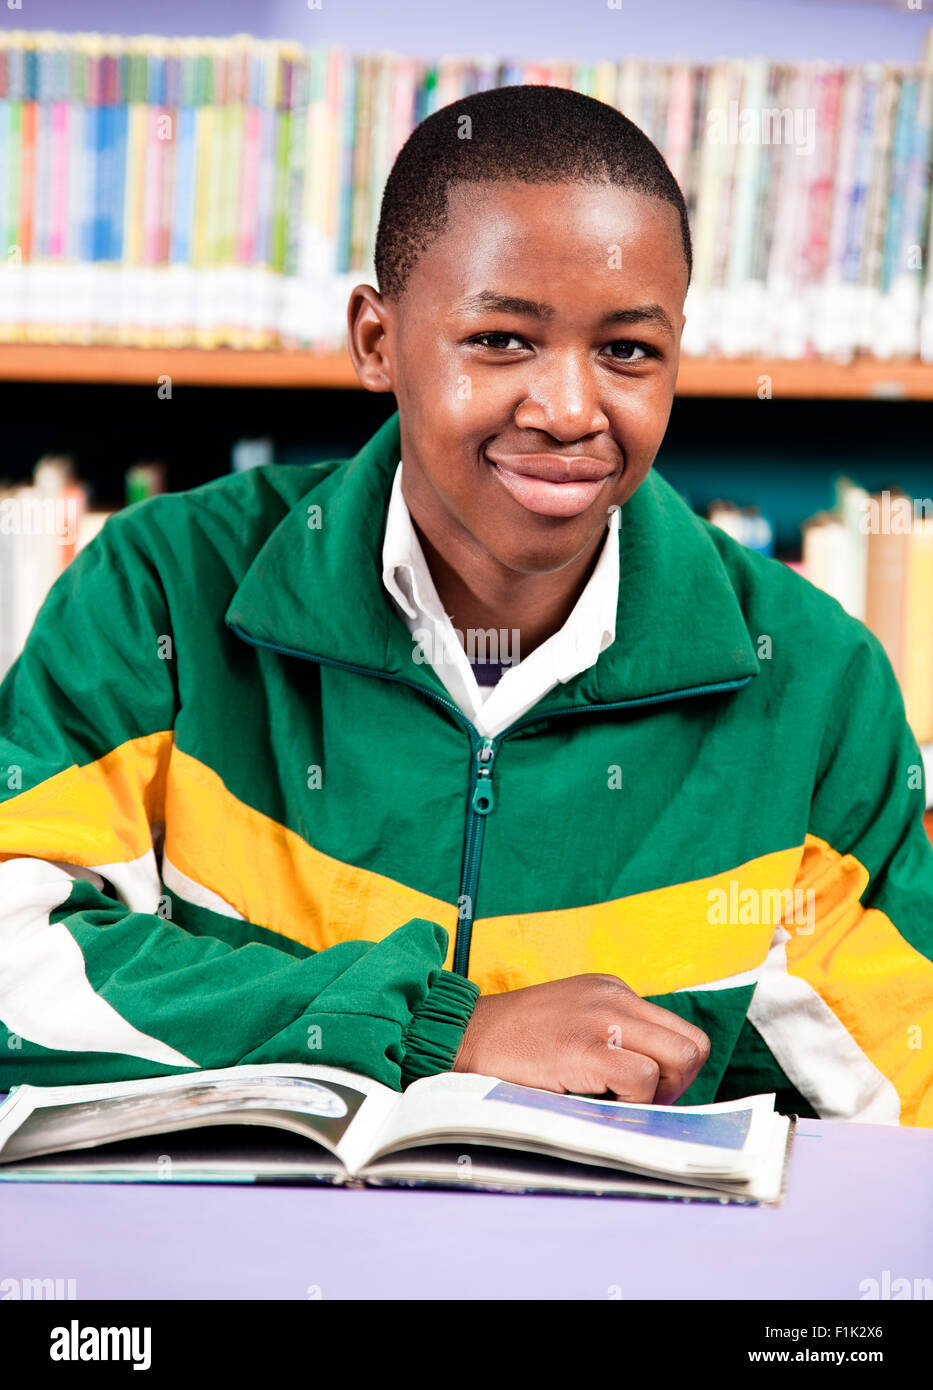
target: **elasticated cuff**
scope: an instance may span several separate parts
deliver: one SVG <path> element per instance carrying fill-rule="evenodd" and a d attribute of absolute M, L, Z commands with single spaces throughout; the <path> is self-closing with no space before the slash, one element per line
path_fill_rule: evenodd
<path fill-rule="evenodd" d="M 476 984 L 453 972 L 440 971 L 435 977 L 424 1001 L 414 1014 L 404 1037 L 404 1056 L 402 1064 L 402 1088 L 418 1078 L 450 1071 L 480 992 Z"/>

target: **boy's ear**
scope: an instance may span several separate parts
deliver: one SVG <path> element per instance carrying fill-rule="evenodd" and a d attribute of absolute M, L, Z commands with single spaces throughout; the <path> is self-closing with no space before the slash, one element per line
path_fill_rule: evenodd
<path fill-rule="evenodd" d="M 372 392 L 390 392 L 394 390 L 390 360 L 387 351 L 387 332 L 391 311 L 383 297 L 369 284 L 361 284 L 352 289 L 348 303 L 347 316 L 349 353 L 361 386 Z"/>

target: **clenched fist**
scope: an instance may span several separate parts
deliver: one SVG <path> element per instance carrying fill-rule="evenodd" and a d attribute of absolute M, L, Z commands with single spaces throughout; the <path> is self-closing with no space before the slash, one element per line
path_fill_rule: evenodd
<path fill-rule="evenodd" d="M 710 1041 L 703 1031 L 667 1010 L 640 998 L 623 981 L 611 975 L 587 974 L 498 994 L 479 996 L 453 1065 L 453 1071 L 478 1073 L 541 1089 L 589 1094 L 612 1093 L 618 1100 L 672 1104 L 686 1091 L 709 1056 Z"/>

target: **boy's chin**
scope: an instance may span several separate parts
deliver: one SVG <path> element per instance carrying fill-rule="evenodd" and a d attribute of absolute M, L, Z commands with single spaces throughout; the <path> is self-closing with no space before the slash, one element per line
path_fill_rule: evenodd
<path fill-rule="evenodd" d="M 559 523 L 552 520 L 549 528 L 533 525 L 539 518 L 529 518 L 530 523 L 521 536 L 504 538 L 500 535 L 493 537 L 476 536 L 484 549 L 506 568 L 522 575 L 551 574 L 558 572 L 574 561 L 593 542 L 594 528 L 603 537 L 607 526 L 602 515 L 594 518 L 587 527 L 580 527 L 581 518 L 575 518 L 572 528 L 566 522 Z"/>

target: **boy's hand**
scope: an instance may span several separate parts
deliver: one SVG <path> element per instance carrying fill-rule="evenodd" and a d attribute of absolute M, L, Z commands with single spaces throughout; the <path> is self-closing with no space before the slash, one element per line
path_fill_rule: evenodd
<path fill-rule="evenodd" d="M 587 974 L 478 998 L 453 1065 L 453 1071 L 478 1073 L 541 1089 L 592 1094 L 610 1092 L 619 1100 L 671 1104 L 685 1092 L 709 1056 L 710 1041 L 703 1031 L 663 1008 L 639 998 L 623 981 L 611 975 Z"/>

